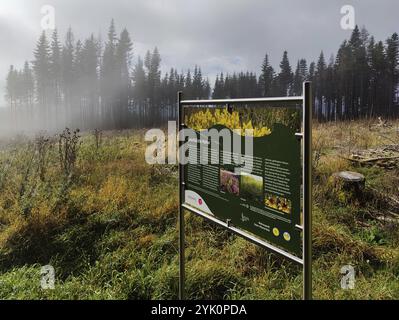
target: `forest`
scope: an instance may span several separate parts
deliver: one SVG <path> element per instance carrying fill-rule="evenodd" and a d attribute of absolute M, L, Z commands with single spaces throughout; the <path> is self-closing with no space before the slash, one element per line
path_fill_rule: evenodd
<path fill-rule="evenodd" d="M 186 98 L 196 99 L 207 98 L 225 98 L 302 95 L 302 82 L 308 80 L 313 82 L 314 96 L 314 116 L 319 121 L 353 120 L 378 117 L 395 118 L 399 115 L 399 67 L 399 37 L 396 32 L 384 41 L 378 41 L 364 28 L 355 27 L 350 38 L 342 43 L 336 55 L 327 59 L 322 51 L 317 61 L 309 63 L 301 58 L 294 67 L 290 64 L 288 52 L 284 51 L 278 72 L 271 66 L 269 57 L 266 53 L 258 76 L 253 70 L 230 73 L 219 73 L 213 86 L 197 64 L 192 70 L 179 71 L 177 66 L 165 74 L 161 74 L 161 56 L 157 47 L 147 52 L 144 58 L 138 57 L 134 59 L 134 44 L 128 31 L 124 28 L 118 35 L 112 19 L 105 42 L 93 35 L 84 40 L 75 40 L 72 29 L 67 30 L 63 45 L 56 29 L 49 38 L 44 31 L 37 42 L 33 61 L 26 61 L 21 70 L 11 65 L 6 80 L 6 98 L 9 108 L 2 110 L 3 128 L 38 129 L 58 130 L 67 126 L 83 129 L 118 129 L 152 127 L 176 118 L 176 93 L 181 90 Z"/>

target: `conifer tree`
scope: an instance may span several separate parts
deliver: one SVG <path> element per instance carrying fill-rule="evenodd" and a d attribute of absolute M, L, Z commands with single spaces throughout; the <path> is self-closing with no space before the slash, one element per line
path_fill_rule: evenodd
<path fill-rule="evenodd" d="M 74 75 L 74 56 L 75 52 L 74 45 L 74 36 L 71 28 L 69 28 L 66 34 L 65 38 L 65 42 L 62 49 L 61 67 L 62 81 L 62 90 L 64 99 L 63 103 L 64 107 L 64 114 L 66 118 L 66 122 L 68 125 L 71 117 L 72 101 L 73 97 Z"/>
<path fill-rule="evenodd" d="M 50 69 L 50 48 L 45 32 L 43 31 L 37 43 L 34 53 L 33 67 L 36 85 L 37 101 L 39 105 L 39 109 L 41 110 L 40 118 L 48 125 L 50 120 L 49 107 L 50 83 L 49 79 Z"/>
<path fill-rule="evenodd" d="M 278 87 L 279 95 L 284 96 L 290 95 L 292 88 L 293 79 L 293 75 L 291 67 L 289 62 L 288 55 L 287 51 L 284 51 L 283 57 L 281 62 L 280 65 L 280 72 L 278 76 Z"/>
<path fill-rule="evenodd" d="M 272 87 L 274 75 L 274 70 L 272 66 L 270 64 L 268 55 L 266 53 L 264 60 L 262 64 L 260 79 L 259 78 L 260 86 L 260 91 L 261 95 L 265 97 L 269 97 L 272 96 Z"/>
<path fill-rule="evenodd" d="M 113 18 L 108 31 L 108 35 L 103 54 L 102 58 L 101 75 L 101 97 L 103 112 L 110 120 L 110 125 L 115 127 L 116 116 L 114 108 L 115 104 L 115 95 L 117 87 L 117 72 L 116 51 L 117 39 L 115 26 Z"/>
<path fill-rule="evenodd" d="M 397 33 L 394 33 L 391 37 L 387 39 L 386 44 L 386 60 L 387 65 L 386 82 L 386 96 L 387 104 L 385 112 L 386 116 L 393 116 L 395 112 L 398 115 L 398 111 L 394 112 L 394 103 L 397 102 L 396 99 L 398 90 L 399 80 L 399 37 Z"/>
<path fill-rule="evenodd" d="M 323 115 L 323 106 L 325 93 L 326 75 L 326 68 L 327 68 L 325 60 L 323 51 L 322 51 L 319 57 L 315 73 L 315 84 L 314 88 L 315 93 L 315 97 L 317 100 L 317 116 L 320 122 L 321 119 L 322 121 Z"/>
<path fill-rule="evenodd" d="M 302 90 L 303 82 L 307 80 L 308 76 L 307 63 L 305 59 L 300 59 L 297 64 L 297 65 L 294 77 L 293 86 L 293 94 L 298 96 L 302 95 Z"/>
<path fill-rule="evenodd" d="M 51 47 L 49 59 L 49 74 L 50 88 L 51 92 L 50 92 L 52 108 L 54 110 L 56 110 L 55 114 L 58 114 L 58 107 L 61 102 L 61 94 L 62 96 L 61 87 L 62 78 L 61 69 L 61 50 L 62 50 L 60 42 L 59 42 L 57 29 L 55 29 L 52 34 L 50 47 Z"/>
<path fill-rule="evenodd" d="M 31 117 L 32 115 L 32 109 L 34 101 L 34 79 L 32 69 L 31 69 L 28 61 L 25 61 L 21 79 L 22 83 L 22 90 L 23 102 L 26 107 L 27 107 L 30 114 Z"/>
<path fill-rule="evenodd" d="M 17 73 L 13 65 L 11 65 L 6 79 L 6 95 L 5 97 L 9 104 L 12 110 L 16 105 L 16 95 L 17 77 Z"/>
<path fill-rule="evenodd" d="M 130 93 L 131 89 L 130 72 L 132 53 L 132 44 L 130 36 L 126 28 L 121 33 L 116 48 L 116 60 L 118 75 L 117 84 L 118 90 L 116 94 L 118 98 L 117 105 L 118 103 L 118 110 L 117 108 L 119 127 L 126 127 L 128 126 L 127 122 L 129 117 L 128 111 L 129 109 Z"/>

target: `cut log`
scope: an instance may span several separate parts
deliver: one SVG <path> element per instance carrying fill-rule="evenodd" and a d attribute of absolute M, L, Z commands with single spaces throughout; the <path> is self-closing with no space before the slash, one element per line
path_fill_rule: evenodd
<path fill-rule="evenodd" d="M 399 167 L 399 144 L 391 145 L 382 146 L 377 148 L 364 150 L 359 150 L 354 153 L 347 158 L 346 159 L 358 165 L 363 166 L 376 166 L 381 167 L 387 169 L 394 169 Z"/>
<path fill-rule="evenodd" d="M 348 158 L 348 160 L 361 163 L 371 162 L 386 161 L 394 160 L 399 159 L 399 156 L 387 157 L 368 158 L 362 159 L 357 158 L 357 156 L 355 155 L 353 155 L 352 158 Z"/>

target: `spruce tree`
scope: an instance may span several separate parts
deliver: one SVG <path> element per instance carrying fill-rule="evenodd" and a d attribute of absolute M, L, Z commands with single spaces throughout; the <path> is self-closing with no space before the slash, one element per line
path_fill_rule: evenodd
<path fill-rule="evenodd" d="M 285 96 L 290 95 L 292 87 L 293 79 L 293 75 L 291 67 L 289 62 L 288 55 L 287 51 L 284 51 L 283 57 L 281 62 L 280 65 L 280 72 L 278 76 L 278 89 L 279 93 L 281 96 Z"/>
<path fill-rule="evenodd" d="M 193 93 L 192 80 L 191 71 L 189 68 L 188 70 L 185 77 L 184 88 L 184 96 L 188 98 L 193 98 Z"/>
<path fill-rule="evenodd" d="M 50 47 L 51 47 L 49 59 L 49 77 L 51 92 L 51 103 L 53 104 L 52 109 L 58 109 L 59 103 L 60 105 L 62 95 L 61 88 L 62 77 L 61 72 L 61 50 L 62 50 L 60 42 L 59 42 L 57 29 L 55 29 L 52 34 Z M 57 116 L 59 111 L 57 110 L 55 112 Z"/>
<path fill-rule="evenodd" d="M 387 69 L 386 76 L 386 87 L 387 93 L 386 95 L 387 107 L 384 113 L 388 116 L 393 116 L 395 112 L 394 109 L 394 104 L 396 99 L 399 82 L 399 37 L 397 33 L 394 33 L 391 37 L 387 39 L 386 44 L 386 64 Z M 398 114 L 398 111 L 395 113 Z"/>
<path fill-rule="evenodd" d="M 16 103 L 16 95 L 17 77 L 17 73 L 13 65 L 11 65 L 6 79 L 6 93 L 5 97 L 9 104 L 12 110 L 15 107 Z"/>
<path fill-rule="evenodd" d="M 140 126 L 143 126 L 144 124 L 145 102 L 147 94 L 146 85 L 146 74 L 144 69 L 144 65 L 143 61 L 139 55 L 136 64 L 134 68 L 132 76 L 133 82 L 133 98 L 136 109 L 138 109 L 139 121 L 138 121 Z"/>
<path fill-rule="evenodd" d="M 36 85 L 37 97 L 37 101 L 39 105 L 39 108 L 41 111 L 40 117 L 45 124 L 49 124 L 50 117 L 49 108 L 50 82 L 49 83 L 50 75 L 50 48 L 45 32 L 43 31 L 37 43 L 34 53 L 33 67 Z"/>
<path fill-rule="evenodd" d="M 115 126 L 116 119 L 117 115 L 114 109 L 115 105 L 115 95 L 117 87 L 117 73 L 116 52 L 116 48 L 117 40 L 115 26 L 114 21 L 112 18 L 108 33 L 107 41 L 106 41 L 102 59 L 101 74 L 101 100 L 103 107 L 103 114 L 106 114 L 109 119 L 109 126 Z"/>
<path fill-rule="evenodd" d="M 160 99 L 159 90 L 161 82 L 161 77 L 160 66 L 161 58 L 157 47 L 155 47 L 152 53 L 148 63 L 148 57 L 146 57 L 146 66 L 148 70 L 147 81 L 148 90 L 148 94 L 150 113 L 149 120 L 151 125 L 155 124 L 159 121 L 160 109 Z"/>
<path fill-rule="evenodd" d="M 274 75 L 274 70 L 272 66 L 270 64 L 268 55 L 266 53 L 264 60 L 262 64 L 260 79 L 259 78 L 260 86 L 260 90 L 261 90 L 260 94 L 265 97 L 269 97 L 272 96 L 272 86 Z"/>
<path fill-rule="evenodd" d="M 293 94 L 298 96 L 302 95 L 302 89 L 303 83 L 308 77 L 307 63 L 305 59 L 300 59 L 297 64 L 297 65 L 294 77 L 293 86 Z"/>
<path fill-rule="evenodd" d="M 93 34 L 89 38 L 85 40 L 81 50 L 81 59 L 82 69 L 81 71 L 82 89 L 81 116 L 82 126 L 91 128 L 95 126 L 97 119 L 99 100 L 99 78 L 98 76 L 99 60 L 98 43 Z"/>
<path fill-rule="evenodd" d="M 319 121 L 323 119 L 323 106 L 325 94 L 326 74 L 326 70 L 327 68 L 325 60 L 323 51 L 322 51 L 319 57 L 317 64 L 315 75 L 315 95 L 317 106 L 316 111 L 317 109 L 317 116 L 319 120 Z"/>
<path fill-rule="evenodd" d="M 74 46 L 74 36 L 71 28 L 69 28 L 66 34 L 65 38 L 65 42 L 62 49 L 61 67 L 62 81 L 62 90 L 64 97 L 64 116 L 65 114 L 67 125 L 70 121 L 71 115 L 73 92 L 74 80 L 74 53 L 75 55 Z"/>
<path fill-rule="evenodd" d="M 118 95 L 118 117 L 119 127 L 128 127 L 129 109 L 129 105 L 131 86 L 130 73 L 132 50 L 133 45 L 129 34 L 126 28 L 121 33 L 116 48 L 116 62 L 118 70 L 118 77 L 117 81 L 118 91 L 116 94 Z"/>
<path fill-rule="evenodd" d="M 31 114 L 34 101 L 34 79 L 32 69 L 31 69 L 28 61 L 25 61 L 23 70 L 22 75 L 22 91 L 24 105 L 25 104 L 28 108 L 29 111 Z M 32 114 L 29 115 L 32 116 Z"/>

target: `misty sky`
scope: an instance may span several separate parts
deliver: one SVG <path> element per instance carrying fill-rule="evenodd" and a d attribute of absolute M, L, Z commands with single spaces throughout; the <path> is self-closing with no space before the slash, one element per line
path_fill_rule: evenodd
<path fill-rule="evenodd" d="M 341 42 L 350 35 L 350 31 L 341 29 L 340 25 L 341 15 L 340 10 L 342 6 L 348 4 L 353 5 L 356 11 L 356 23 L 367 28 L 378 40 L 384 40 L 394 32 L 399 32 L 399 0 L 359 0 L 355 1 L 341 0 L 196 0 L 0 0 L 0 105 L 4 104 L 4 90 L 6 74 L 11 63 L 20 69 L 25 60 L 33 60 L 32 53 L 41 30 L 40 22 L 43 16 L 40 11 L 43 5 L 52 5 L 55 9 L 56 24 L 62 39 L 68 27 L 72 27 L 76 38 L 84 38 L 93 33 L 105 39 L 110 20 L 114 17 L 118 31 L 125 26 L 130 31 L 134 46 L 134 60 L 139 55 L 143 56 L 146 50 L 158 46 L 162 59 L 162 70 L 166 71 L 173 67 L 184 70 L 197 64 L 201 66 L 205 74 L 213 81 L 216 73 L 237 71 L 249 69 L 258 73 L 265 53 L 269 53 L 273 65 L 277 68 L 284 50 L 288 51 L 291 64 L 295 65 L 298 58 L 304 57 L 309 60 L 315 60 L 323 49 L 327 57 L 336 52 Z"/>

